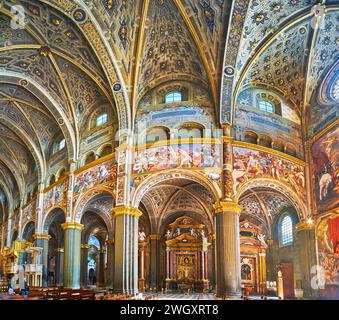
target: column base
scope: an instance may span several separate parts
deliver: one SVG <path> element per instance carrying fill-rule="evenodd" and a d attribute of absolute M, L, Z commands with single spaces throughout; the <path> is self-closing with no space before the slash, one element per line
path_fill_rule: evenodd
<path fill-rule="evenodd" d="M 136 289 L 123 289 L 125 290 L 119 289 L 113 289 L 113 292 L 119 294 L 137 294 L 140 292 Z"/>
<path fill-rule="evenodd" d="M 241 297 L 241 292 L 227 292 L 221 291 L 223 292 L 217 291 L 216 293 L 216 297 L 219 298 L 223 298 L 236 299 L 240 299 Z"/>

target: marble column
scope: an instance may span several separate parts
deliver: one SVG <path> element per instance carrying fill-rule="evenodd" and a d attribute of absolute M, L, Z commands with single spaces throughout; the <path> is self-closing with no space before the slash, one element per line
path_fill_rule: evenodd
<path fill-rule="evenodd" d="M 266 263 L 266 254 L 265 252 L 261 252 L 260 254 L 259 252 L 259 272 L 260 270 L 259 277 L 259 293 L 262 295 L 266 295 L 267 293 L 267 287 L 266 280 L 267 276 Z"/>
<path fill-rule="evenodd" d="M 237 297 L 241 295 L 240 258 L 240 253 L 239 216 L 242 210 L 242 208 L 237 204 L 233 202 L 219 202 L 214 206 L 215 210 L 216 242 L 216 255 L 217 283 L 217 296 L 232 296 Z"/>
<path fill-rule="evenodd" d="M 104 287 L 105 285 L 105 262 L 106 250 L 102 249 L 101 251 L 100 249 L 99 255 L 98 278 L 98 286 L 100 287 Z"/>
<path fill-rule="evenodd" d="M 63 286 L 63 267 L 64 253 L 64 249 L 62 248 L 57 248 L 56 251 L 56 277 L 55 282 L 57 286 Z"/>
<path fill-rule="evenodd" d="M 312 220 L 308 220 L 303 220 L 296 225 L 297 235 L 299 239 L 300 245 L 300 249 L 299 258 L 302 277 L 302 282 L 303 294 L 304 298 L 311 298 L 316 296 L 316 291 L 312 289 L 311 284 L 312 277 L 314 277 L 314 274 L 311 274 L 311 268 L 317 264 L 316 259 L 316 252 L 315 248 L 316 244 L 315 233 L 315 226 Z"/>
<path fill-rule="evenodd" d="M 87 244 L 81 244 L 81 285 L 82 287 L 86 287 L 88 284 L 88 253 L 89 245 Z"/>
<path fill-rule="evenodd" d="M 139 241 L 139 246 L 138 244 L 139 252 L 139 278 L 138 285 L 140 293 L 145 291 L 146 268 L 145 270 L 146 264 L 146 252 L 147 242 L 145 241 Z"/>
<path fill-rule="evenodd" d="M 160 245 L 161 235 L 151 235 L 149 236 L 150 242 L 150 262 L 149 283 L 149 287 L 153 289 L 155 288 L 159 289 L 160 283 Z"/>
<path fill-rule="evenodd" d="M 139 218 L 142 214 L 138 208 L 134 208 L 127 206 L 121 206 L 113 208 L 115 224 L 114 254 L 114 262 L 115 264 L 113 281 L 114 287 L 113 286 L 114 291 L 118 293 L 129 294 L 138 293 L 138 222 Z"/>
<path fill-rule="evenodd" d="M 211 242 L 211 246 L 209 247 L 209 251 L 208 260 L 210 264 L 210 267 L 208 271 L 208 277 L 210 284 L 213 289 L 215 289 L 216 285 L 216 249 L 215 247 L 216 237 L 215 233 L 214 233 L 210 235 Z"/>
<path fill-rule="evenodd" d="M 34 237 L 35 243 L 35 247 L 39 247 L 43 249 L 40 255 L 39 254 L 38 264 L 42 264 L 42 286 L 44 287 L 48 286 L 48 249 L 49 241 L 51 238 L 51 236 L 47 234 L 36 234 L 32 237 Z"/>
<path fill-rule="evenodd" d="M 106 242 L 107 246 L 107 275 L 106 284 L 108 288 L 113 288 L 113 278 L 114 260 L 114 242 L 112 239 L 108 239 Z"/>
<path fill-rule="evenodd" d="M 64 288 L 75 289 L 80 289 L 80 270 L 81 248 L 81 233 L 84 227 L 82 224 L 74 222 L 67 222 L 61 225 L 61 226 L 64 231 Z"/>

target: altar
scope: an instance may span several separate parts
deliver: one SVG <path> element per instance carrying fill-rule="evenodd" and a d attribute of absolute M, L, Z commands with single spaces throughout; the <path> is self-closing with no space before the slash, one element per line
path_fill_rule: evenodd
<path fill-rule="evenodd" d="M 208 289 L 209 285 L 208 276 L 208 247 L 211 245 L 207 241 L 205 225 L 198 223 L 188 216 L 184 216 L 177 219 L 171 224 L 168 226 L 169 228 L 166 234 L 166 239 L 165 243 L 166 247 L 166 259 L 165 263 L 166 267 L 166 288 L 172 290 L 177 290 L 186 291 L 190 290 L 201 291 Z"/>

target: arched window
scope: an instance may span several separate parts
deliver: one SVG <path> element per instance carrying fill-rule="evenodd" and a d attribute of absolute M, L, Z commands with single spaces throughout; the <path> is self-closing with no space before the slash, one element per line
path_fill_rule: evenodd
<path fill-rule="evenodd" d="M 181 102 L 182 100 L 182 93 L 178 91 L 174 91 L 176 92 L 171 92 L 166 95 L 165 98 L 165 103 L 172 103 Z"/>
<path fill-rule="evenodd" d="M 66 142 L 64 138 L 60 140 L 54 144 L 53 153 L 57 153 L 59 151 L 63 150 L 65 148 L 66 144 Z"/>
<path fill-rule="evenodd" d="M 334 83 L 332 89 L 332 96 L 333 96 L 335 100 L 339 100 L 339 75 L 338 77 Z"/>
<path fill-rule="evenodd" d="M 52 175 L 50 179 L 49 184 L 50 185 L 54 184 L 56 182 L 55 175 Z"/>
<path fill-rule="evenodd" d="M 112 146 L 110 145 L 106 145 L 108 146 L 103 147 L 100 153 L 100 157 L 103 157 L 108 155 L 112 153 L 113 151 Z"/>
<path fill-rule="evenodd" d="M 88 164 L 95 160 L 95 156 L 94 152 L 92 152 L 88 154 L 85 159 L 84 165 Z"/>
<path fill-rule="evenodd" d="M 108 115 L 107 113 L 103 113 L 99 115 L 96 119 L 95 126 L 98 127 L 108 122 Z"/>
<path fill-rule="evenodd" d="M 58 175 L 58 179 L 59 179 L 63 178 L 66 174 L 66 169 L 64 168 L 62 168 L 59 173 Z"/>
<path fill-rule="evenodd" d="M 267 112 L 273 113 L 275 112 L 273 104 L 265 100 L 260 100 L 259 103 L 259 109 Z"/>
<path fill-rule="evenodd" d="M 287 245 L 292 243 L 293 241 L 293 225 L 291 217 L 288 215 L 287 215 L 282 219 L 281 226 L 281 244 L 283 245 Z"/>

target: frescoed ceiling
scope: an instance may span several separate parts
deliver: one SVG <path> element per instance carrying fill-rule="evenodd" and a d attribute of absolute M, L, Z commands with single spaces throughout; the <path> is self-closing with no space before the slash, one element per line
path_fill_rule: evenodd
<path fill-rule="evenodd" d="M 310 108 L 312 93 L 317 90 L 316 86 L 321 84 L 332 67 L 338 60 L 339 43 L 338 38 L 338 1 L 324 1 L 320 4 L 313 0 L 300 0 L 280 1 L 266 0 L 260 1 L 254 0 L 240 1 L 234 1 L 233 12 L 225 52 L 221 99 L 220 118 L 222 123 L 233 123 L 233 116 L 236 96 L 244 89 L 250 87 L 266 88 L 277 92 L 291 103 L 302 118 L 307 118 L 313 112 Z M 324 113 L 317 111 L 315 118 L 324 117 Z M 316 121 L 309 121 L 309 127 L 317 126 Z M 326 124 L 334 120 L 333 116 Z"/>
<path fill-rule="evenodd" d="M 239 204 L 243 209 L 241 216 L 241 220 L 248 220 L 257 225 L 261 228 L 268 238 L 271 238 L 272 234 L 272 228 L 274 224 L 277 217 L 286 210 L 293 207 L 292 203 L 283 195 L 280 193 L 275 191 L 262 189 L 254 189 L 247 193 L 240 199 Z"/>
<path fill-rule="evenodd" d="M 259 86 L 277 92 L 292 104 L 302 119 L 308 119 L 310 137 L 337 117 L 337 102 L 333 97 L 334 84 L 338 76 L 337 68 L 339 47 L 338 14 L 339 2 L 335 0 L 318 1 L 314 0 L 134 0 L 37 0 L 33 1 L 13 0 L 0 0 L 0 136 L 1 150 L 0 159 L 9 170 L 9 155 L 15 154 L 16 174 L 13 178 L 21 197 L 25 194 L 28 181 L 33 179 L 28 168 L 37 165 L 34 179 L 46 180 L 48 154 L 56 136 L 63 136 L 67 141 L 67 161 L 81 159 L 80 148 L 85 118 L 103 104 L 109 104 L 114 111 L 114 122 L 120 128 L 132 128 L 138 104 L 149 91 L 167 83 L 185 81 L 193 81 L 210 95 L 221 124 L 232 123 L 232 111 L 236 97 L 244 88 Z M 25 16 L 23 26 L 13 27 L 19 14 L 12 8 L 22 6 Z M 4 191 L 9 181 L 0 179 L 0 186 Z M 314 91 L 324 92 L 320 97 L 314 97 Z M 331 98 L 325 98 L 328 92 Z"/>

